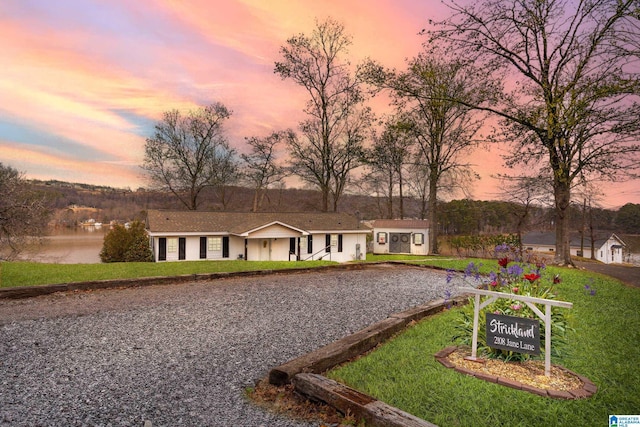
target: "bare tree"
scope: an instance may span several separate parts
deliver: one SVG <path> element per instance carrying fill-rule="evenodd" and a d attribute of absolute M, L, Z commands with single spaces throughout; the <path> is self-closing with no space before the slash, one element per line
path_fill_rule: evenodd
<path fill-rule="evenodd" d="M 0 261 L 14 259 L 30 243 L 39 242 L 41 237 L 45 235 L 48 220 L 52 212 L 51 205 L 51 199 L 46 194 L 33 190 L 22 174 L 15 169 L 0 163 L 0 222 Z"/>
<path fill-rule="evenodd" d="M 440 59 L 433 54 L 424 53 L 408 62 L 408 71 L 385 70 L 374 63 L 369 63 L 364 74 L 368 82 L 382 89 L 390 89 L 396 105 L 400 111 L 404 112 L 404 128 L 416 139 L 419 159 L 428 170 L 429 196 L 428 205 L 429 219 L 433 231 L 430 235 L 430 249 L 432 253 L 438 253 L 437 235 L 438 190 L 443 178 L 448 174 L 470 169 L 470 164 L 463 161 L 463 156 L 477 145 L 476 134 L 483 123 L 481 118 L 473 117 L 470 108 L 455 101 L 455 99 L 477 100 L 484 92 L 475 90 L 479 76 L 469 65 L 461 61 Z"/>
<path fill-rule="evenodd" d="M 527 225 L 533 209 L 537 207 L 547 206 L 553 194 L 550 174 L 546 168 L 535 173 L 512 176 L 503 174 L 499 174 L 494 177 L 501 182 L 500 189 L 502 190 L 500 194 L 500 199 L 505 201 L 512 202 L 513 209 L 511 213 L 516 219 L 516 228 L 519 241 L 522 242 L 522 233 Z"/>
<path fill-rule="evenodd" d="M 400 127 L 395 119 L 391 118 L 386 122 L 381 135 L 374 135 L 373 140 L 374 142 L 372 147 L 365 151 L 365 162 L 372 175 L 378 175 L 386 181 L 387 212 L 386 216 L 389 218 L 394 218 L 393 200 L 395 195 L 395 188 L 398 188 L 399 206 L 399 217 L 404 219 L 404 203 L 405 169 L 412 154 L 412 147 L 415 141 L 410 135 Z"/>
<path fill-rule="evenodd" d="M 556 218 L 556 263 L 572 264 L 569 243 L 571 188 L 575 179 L 585 172 L 611 179 L 621 179 L 637 168 L 640 146 L 637 142 L 640 136 L 639 69 L 640 35 L 637 0 L 484 0 L 465 7 L 453 2 L 448 3 L 453 13 L 450 18 L 438 23 L 435 31 L 430 32 L 431 44 L 446 45 L 451 52 L 484 68 L 487 76 L 487 87 L 494 81 L 495 94 L 489 103 L 460 102 L 493 113 L 502 119 L 504 132 L 498 140 L 511 142 L 510 154 L 506 159 L 508 165 L 540 162 L 545 158 L 552 170 Z"/>
<path fill-rule="evenodd" d="M 232 113 L 221 103 L 215 103 L 209 106 L 183 114 L 176 109 L 164 113 L 162 121 L 156 124 L 154 135 L 146 140 L 144 161 L 142 168 L 147 171 L 152 187 L 170 191 L 190 210 L 196 210 L 200 203 L 199 196 L 203 189 L 210 186 L 217 187 L 227 185 L 237 172 L 237 164 L 235 150 L 231 149 L 224 135 L 223 124 Z"/>
<path fill-rule="evenodd" d="M 252 151 L 248 154 L 242 154 L 241 157 L 244 163 L 244 171 L 243 175 L 246 181 L 250 183 L 255 190 L 252 211 L 256 212 L 260 210 L 262 204 L 267 190 L 274 185 L 281 182 L 286 176 L 286 168 L 278 163 L 277 152 L 279 145 L 295 137 L 291 131 L 275 132 L 265 138 L 251 137 L 246 140 Z"/>
<path fill-rule="evenodd" d="M 292 172 L 306 182 L 318 187 L 322 194 L 322 211 L 329 211 L 329 196 L 333 195 L 333 209 L 336 210 L 338 201 L 343 192 L 351 171 L 360 165 L 362 143 L 371 119 L 370 111 L 362 107 L 364 100 L 359 81 L 350 73 L 348 61 L 341 61 L 341 57 L 346 56 L 352 39 L 345 32 L 343 25 L 331 19 L 318 23 L 310 36 L 303 34 L 290 38 L 280 50 L 282 61 L 275 63 L 275 73 L 280 75 L 283 79 L 290 79 L 305 89 L 310 97 L 304 111 L 310 117 L 300 124 L 302 138 L 289 140 Z"/>

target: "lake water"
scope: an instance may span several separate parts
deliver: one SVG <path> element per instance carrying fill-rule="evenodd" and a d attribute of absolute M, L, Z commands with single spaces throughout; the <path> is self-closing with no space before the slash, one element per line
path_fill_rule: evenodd
<path fill-rule="evenodd" d="M 27 260 L 39 262 L 67 264 L 86 263 L 100 263 L 99 254 L 102 248 L 103 244 L 104 235 L 109 231 L 109 227 L 96 228 L 94 227 L 83 227 L 74 229 L 61 229 L 51 230 L 50 235 L 45 238 L 44 245 L 25 251 L 20 258 Z"/>

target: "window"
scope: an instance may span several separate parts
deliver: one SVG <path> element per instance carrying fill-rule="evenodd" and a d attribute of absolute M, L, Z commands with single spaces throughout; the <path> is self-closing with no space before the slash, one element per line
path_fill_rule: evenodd
<path fill-rule="evenodd" d="M 382 245 L 386 244 L 387 240 L 387 233 L 385 232 L 378 232 L 377 236 L 377 240 L 378 244 Z"/>
<path fill-rule="evenodd" d="M 307 249 L 307 244 L 308 238 L 304 236 L 303 237 L 299 239 L 300 254 L 301 253 L 305 253 Z"/>
<path fill-rule="evenodd" d="M 167 241 L 167 252 L 169 253 L 173 253 L 177 252 L 178 246 L 178 239 L 176 238 L 168 238 Z"/>
<path fill-rule="evenodd" d="M 415 233 L 413 236 L 414 244 L 417 245 L 422 245 L 424 242 L 424 234 L 422 233 Z"/>
<path fill-rule="evenodd" d="M 212 252 L 221 251 L 222 249 L 222 238 L 220 237 L 209 237 L 208 240 L 208 251 Z"/>
<path fill-rule="evenodd" d="M 326 244 L 325 252 L 329 253 L 333 251 L 336 252 L 343 252 L 343 238 L 342 234 L 330 234 L 332 235 L 327 234 L 325 242 Z M 332 248 L 336 248 L 335 250 Z"/>

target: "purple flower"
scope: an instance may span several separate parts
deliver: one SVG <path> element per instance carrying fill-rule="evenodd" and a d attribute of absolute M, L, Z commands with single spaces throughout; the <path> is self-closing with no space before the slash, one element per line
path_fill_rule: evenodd
<path fill-rule="evenodd" d="M 455 270 L 451 269 L 447 269 L 446 272 L 447 272 L 446 279 L 446 283 L 449 284 L 453 279 L 455 275 Z"/>
<path fill-rule="evenodd" d="M 522 267 L 518 264 L 512 264 L 507 268 L 507 272 L 509 275 L 518 277 L 521 276 L 524 271 Z"/>
<path fill-rule="evenodd" d="M 498 275 L 493 271 L 491 271 L 489 275 L 489 280 L 492 282 L 497 282 L 498 280 Z"/>

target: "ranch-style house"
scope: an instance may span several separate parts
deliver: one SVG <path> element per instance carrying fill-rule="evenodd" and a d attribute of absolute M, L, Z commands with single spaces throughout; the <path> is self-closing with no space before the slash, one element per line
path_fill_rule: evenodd
<path fill-rule="evenodd" d="M 342 262 L 364 259 L 366 255 L 366 237 L 371 231 L 360 224 L 356 217 L 343 213 L 335 213 L 215 212 L 148 210 L 146 224 L 155 261 L 206 260 L 218 260 L 241 259 L 250 261 L 327 260 Z"/>

